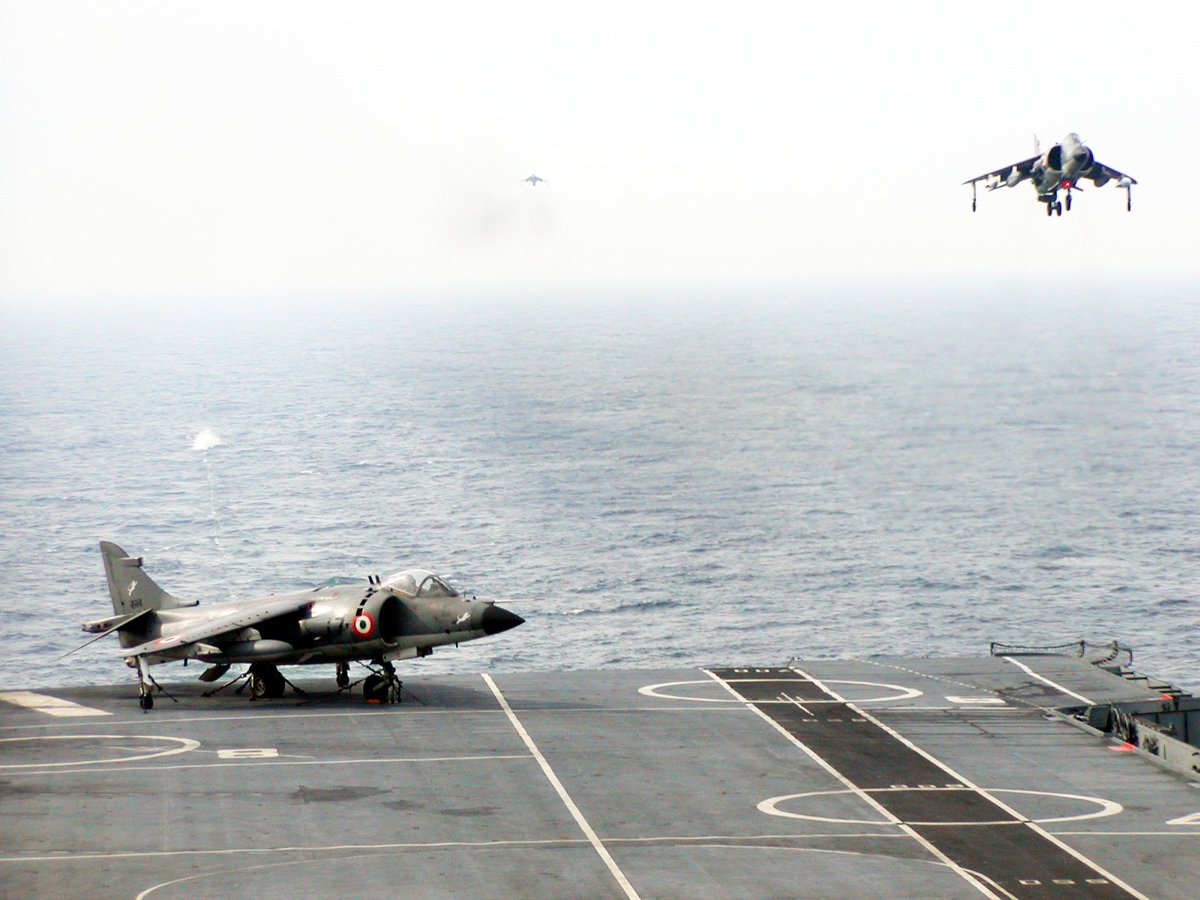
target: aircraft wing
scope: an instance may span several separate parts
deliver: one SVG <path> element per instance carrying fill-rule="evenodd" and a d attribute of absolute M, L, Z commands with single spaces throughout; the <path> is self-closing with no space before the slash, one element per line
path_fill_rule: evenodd
<path fill-rule="evenodd" d="M 1029 177 L 1035 164 L 1041 157 L 1035 156 L 1028 159 L 1011 164 L 976 177 L 963 182 L 963 185 L 995 179 L 1005 180 L 1014 168 L 1024 177 Z"/>
<path fill-rule="evenodd" d="M 291 612 L 298 612 L 312 600 L 305 596 L 298 597 L 294 595 L 251 602 L 240 606 L 238 610 L 210 619 L 197 621 L 193 624 L 187 624 L 181 631 L 132 647 L 119 649 L 119 654 L 125 658 L 172 651 L 186 645 L 216 638 Z"/>
<path fill-rule="evenodd" d="M 1129 184 L 1138 184 L 1137 180 L 1098 161 L 1094 161 L 1085 177 L 1091 178 L 1094 182 L 1098 180 L 1105 182 L 1109 180 L 1115 180 L 1128 179 Z"/>

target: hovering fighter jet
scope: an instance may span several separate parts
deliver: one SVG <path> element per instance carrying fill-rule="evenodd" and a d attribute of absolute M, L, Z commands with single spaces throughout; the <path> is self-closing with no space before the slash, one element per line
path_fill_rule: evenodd
<path fill-rule="evenodd" d="M 192 658 L 212 665 L 199 678 L 207 683 L 219 679 L 234 663 L 249 663 L 248 680 L 251 698 L 281 696 L 287 683 L 277 664 L 335 663 L 338 687 L 348 687 L 350 661 L 369 661 L 372 674 L 363 681 L 366 699 L 384 701 L 398 697 L 400 685 L 392 661 L 429 655 L 435 646 L 464 642 L 503 632 L 523 623 L 523 618 L 491 602 L 465 598 L 435 574 L 421 569 L 404 570 L 384 580 L 374 575 L 365 582 L 321 586 L 244 601 L 219 602 L 200 607 L 196 601 L 186 602 L 162 590 L 142 569 L 143 558 L 131 556 L 111 542 L 101 542 L 100 547 L 115 615 L 82 625 L 84 631 L 98 635 L 91 643 L 116 630 L 127 665 L 138 670 L 141 708 L 148 711 L 153 705 L 151 665 Z"/>
<path fill-rule="evenodd" d="M 530 183 L 534 187 L 536 187 L 538 183 L 547 180 L 542 178 L 541 178 L 535 174 L 531 174 L 531 175 L 521 180 L 523 183 L 526 182 Z"/>
<path fill-rule="evenodd" d="M 1137 183 L 1135 179 L 1097 161 L 1089 148 L 1083 144 L 1077 134 L 1071 133 L 1043 154 L 1038 144 L 1035 156 L 963 182 L 972 186 L 972 211 L 976 210 L 976 187 L 978 182 L 985 182 L 985 188 L 990 191 L 1002 187 L 1012 187 L 1026 179 L 1031 180 L 1037 192 L 1038 201 L 1045 204 L 1047 217 L 1054 214 L 1062 216 L 1063 204 L 1058 198 L 1059 189 L 1066 191 L 1066 210 L 1071 209 L 1073 191 L 1082 191 L 1079 180 L 1090 179 L 1097 188 L 1116 178 L 1118 187 L 1125 188 L 1127 195 L 1127 211 L 1131 209 L 1131 186 Z"/>

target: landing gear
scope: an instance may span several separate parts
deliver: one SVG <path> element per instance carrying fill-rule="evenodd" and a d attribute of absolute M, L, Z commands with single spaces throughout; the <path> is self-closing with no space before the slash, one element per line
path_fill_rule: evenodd
<path fill-rule="evenodd" d="M 336 682 L 339 688 L 346 688 L 349 684 L 349 667 L 348 663 L 342 662 L 336 663 Z"/>
<path fill-rule="evenodd" d="M 163 693 L 174 702 L 178 702 L 173 696 L 154 680 L 149 670 L 149 664 L 144 656 L 137 656 L 136 661 L 139 679 L 139 706 L 145 712 L 153 708 L 154 702 L 153 691 L 157 690 L 159 693 Z"/>
<path fill-rule="evenodd" d="M 221 685 L 203 693 L 203 697 L 211 697 L 234 685 L 239 685 L 234 693 L 241 695 L 249 687 L 250 700 L 281 698 L 289 685 L 297 695 L 304 696 L 306 692 L 283 676 L 275 665 L 270 663 L 252 663 L 246 671 Z"/>
<path fill-rule="evenodd" d="M 144 656 L 137 656 L 136 661 L 139 678 L 139 704 L 144 713 L 153 707 L 153 697 L 151 691 L 151 677 L 149 673 L 149 665 Z"/>
<path fill-rule="evenodd" d="M 1069 211 L 1071 210 L 1072 200 L 1071 195 L 1069 192 L 1066 197 L 1066 210 Z"/>
<path fill-rule="evenodd" d="M 281 697 L 286 689 L 287 681 L 274 665 L 263 663 L 255 663 L 250 665 L 249 674 L 249 680 L 250 696 L 252 700 L 267 698 L 272 699 Z"/>
<path fill-rule="evenodd" d="M 1056 200 L 1055 207 L 1055 211 L 1058 216 L 1061 216 L 1063 211 L 1062 203 Z"/>
<path fill-rule="evenodd" d="M 396 674 L 394 666 L 389 660 L 375 661 L 381 671 L 375 671 L 364 680 L 364 698 L 369 703 L 400 703 L 402 694 L 402 683 Z"/>
<path fill-rule="evenodd" d="M 387 701 L 388 687 L 388 682 L 385 676 L 375 674 L 367 676 L 364 682 L 364 697 L 369 702 L 381 703 Z"/>
<path fill-rule="evenodd" d="M 1053 215 L 1053 206 L 1050 201 L 1046 201 L 1046 214 L 1049 218 L 1049 216 Z"/>

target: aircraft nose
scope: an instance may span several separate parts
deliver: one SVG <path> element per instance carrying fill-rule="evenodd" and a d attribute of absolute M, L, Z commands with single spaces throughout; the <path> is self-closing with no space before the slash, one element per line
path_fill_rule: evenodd
<path fill-rule="evenodd" d="M 483 612 L 481 619 L 482 629 L 486 635 L 496 634 L 513 628 L 523 623 L 524 619 L 508 610 L 493 604 L 488 606 Z"/>

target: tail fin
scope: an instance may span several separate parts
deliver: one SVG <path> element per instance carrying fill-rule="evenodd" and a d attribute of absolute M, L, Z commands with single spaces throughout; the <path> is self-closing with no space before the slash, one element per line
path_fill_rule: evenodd
<path fill-rule="evenodd" d="M 161 610 L 174 608 L 188 604 L 162 590 L 142 569 L 142 557 L 131 558 L 121 547 L 103 540 L 100 546 L 114 611 L 118 615 L 137 613 L 147 609 Z"/>

